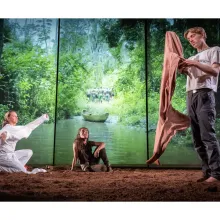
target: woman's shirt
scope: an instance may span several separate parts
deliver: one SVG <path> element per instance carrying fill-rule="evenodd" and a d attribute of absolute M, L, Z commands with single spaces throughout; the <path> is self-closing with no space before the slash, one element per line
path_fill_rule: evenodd
<path fill-rule="evenodd" d="M 0 141 L 0 153 L 13 153 L 15 150 L 16 144 L 19 140 L 19 137 L 15 135 L 13 135 L 8 132 L 8 130 L 12 130 L 14 131 L 19 130 L 21 126 L 13 126 L 9 124 L 5 125 L 3 129 L 1 131 L 5 132 L 6 134 L 6 139 L 4 142 L 1 138 Z"/>
<path fill-rule="evenodd" d="M 95 142 L 93 141 L 88 141 L 85 145 L 84 143 L 79 151 L 78 149 L 78 157 L 80 161 L 80 164 L 83 164 L 90 161 L 90 160 L 93 156 L 92 149 L 93 146 L 95 146 Z"/>
<path fill-rule="evenodd" d="M 6 135 L 6 139 L 4 142 L 0 137 L 0 153 L 13 153 L 15 150 L 17 142 L 23 138 L 28 138 L 32 131 L 45 121 L 48 121 L 49 119 L 50 118 L 45 116 L 47 115 L 42 115 L 42 116 L 38 118 L 32 122 L 24 126 L 15 126 L 8 124 L 7 124 L 0 130 L 0 134 L 4 133 L 5 131 Z"/>

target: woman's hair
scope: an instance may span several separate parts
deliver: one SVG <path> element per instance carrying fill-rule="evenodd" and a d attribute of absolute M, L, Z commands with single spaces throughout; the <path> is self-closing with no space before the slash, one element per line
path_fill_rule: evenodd
<path fill-rule="evenodd" d="M 88 134 L 88 140 L 89 138 L 89 132 L 88 128 L 84 127 L 80 127 L 82 128 L 79 128 L 77 135 L 74 141 L 75 145 L 77 150 L 81 150 L 83 146 L 84 139 L 81 138 L 80 135 L 81 130 L 87 130 Z"/>
<path fill-rule="evenodd" d="M 3 127 L 7 124 L 9 124 L 8 118 L 9 118 L 11 113 L 16 111 L 11 110 L 6 113 L 5 114 L 4 119 L 2 123 L 2 127 Z"/>
<path fill-rule="evenodd" d="M 189 32 L 195 33 L 203 35 L 206 40 L 207 36 L 205 30 L 201 27 L 193 27 L 195 28 L 191 28 L 186 31 L 185 30 L 184 37 L 186 40 L 187 38 L 187 36 Z"/>

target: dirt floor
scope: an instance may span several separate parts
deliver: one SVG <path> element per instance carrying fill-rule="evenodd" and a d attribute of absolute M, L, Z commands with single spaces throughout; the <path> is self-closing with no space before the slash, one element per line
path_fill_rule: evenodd
<path fill-rule="evenodd" d="M 0 200 L 3 201 L 220 201 L 220 181 L 216 183 L 197 183 L 196 180 L 201 177 L 201 170 L 164 169 L 140 169 L 114 168 L 114 172 L 110 173 L 102 172 L 90 172 L 86 173 L 77 168 L 75 171 L 67 170 L 71 167 L 50 167 L 47 173 L 41 173 L 29 175 L 22 173 L 0 173 Z"/>

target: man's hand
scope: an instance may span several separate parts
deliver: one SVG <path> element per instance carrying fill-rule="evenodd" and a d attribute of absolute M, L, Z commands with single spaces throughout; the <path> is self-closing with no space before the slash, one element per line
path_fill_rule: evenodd
<path fill-rule="evenodd" d="M 179 70 L 181 73 L 186 75 L 190 77 L 191 79 L 192 77 L 188 70 L 188 67 L 184 67 L 186 68 L 180 69 Z"/>
<path fill-rule="evenodd" d="M 179 63 L 179 68 L 183 68 L 195 66 L 196 67 L 199 62 L 195 60 L 193 60 L 181 58 L 180 65 Z"/>
<path fill-rule="evenodd" d="M 181 74 L 184 74 L 190 77 L 191 78 L 192 78 L 191 74 L 189 72 L 189 68 L 187 67 L 179 67 L 178 70 Z"/>
<path fill-rule="evenodd" d="M 209 78 L 210 80 L 210 76 L 208 75 L 204 75 L 199 77 L 198 78 L 198 83 L 203 83 L 204 82 Z"/>
<path fill-rule="evenodd" d="M 187 62 L 186 63 L 187 60 L 183 58 L 182 57 L 179 63 L 178 68 L 178 69 L 181 74 L 184 74 L 190 77 L 191 78 L 192 78 L 191 74 L 189 72 L 189 67 L 191 67 L 186 64 Z M 189 61 L 191 61 L 190 59 Z"/>

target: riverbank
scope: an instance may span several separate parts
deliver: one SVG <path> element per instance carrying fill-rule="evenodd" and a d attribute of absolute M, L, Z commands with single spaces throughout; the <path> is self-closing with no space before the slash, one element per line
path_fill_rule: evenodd
<path fill-rule="evenodd" d="M 210 184 L 206 183 L 197 183 L 196 180 L 201 177 L 201 170 L 164 169 L 162 170 L 156 169 L 139 169 L 115 168 L 113 173 L 100 172 L 88 173 L 81 172 L 81 171 L 78 167 L 76 171 L 70 171 L 68 167 L 51 167 L 47 173 L 40 173 L 33 175 L 29 175 L 21 173 L 0 173 L 0 200 L 3 201 L 220 201 L 220 182 Z"/>

